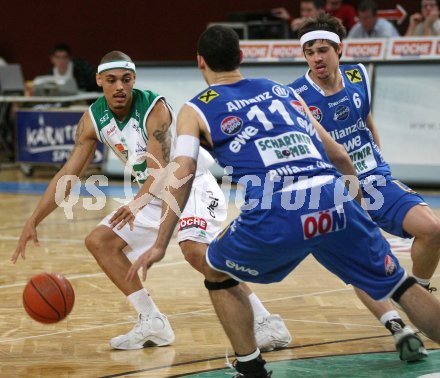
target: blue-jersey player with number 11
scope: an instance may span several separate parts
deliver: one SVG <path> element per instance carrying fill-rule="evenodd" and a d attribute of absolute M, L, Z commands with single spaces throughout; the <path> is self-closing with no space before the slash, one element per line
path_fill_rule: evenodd
<path fill-rule="evenodd" d="M 390 168 L 382 156 L 378 134 L 370 110 L 370 89 L 367 71 L 362 64 L 339 65 L 339 61 L 342 50 L 341 42 L 345 35 L 345 30 L 339 20 L 326 14 L 321 14 L 315 19 L 311 19 L 302 25 L 299 31 L 300 40 L 309 68 L 308 72 L 290 85 L 307 103 L 313 115 L 329 133 L 333 139 L 345 147 L 352 160 L 357 172 L 365 198 L 370 202 L 368 209 L 371 217 L 380 227 L 389 233 L 401 237 L 408 238 L 415 237 L 411 250 L 411 255 L 413 262 L 413 274 L 419 283 L 431 291 L 435 289 L 428 286 L 438 264 L 440 253 L 440 221 L 419 195 L 402 183 L 392 177 Z M 371 311 L 393 335 L 401 359 L 411 361 L 426 357 L 426 350 L 414 348 L 413 343 L 422 342 L 409 326 L 405 326 L 397 312 L 389 301 L 381 302 L 374 302 L 360 290 L 356 290 L 359 297 Z M 300 110 L 301 105 L 296 103 Z"/>
<path fill-rule="evenodd" d="M 334 141 L 311 116 L 313 124 L 292 105 L 297 98 L 291 89 L 267 79 L 245 79 L 238 70 L 242 56 L 237 35 L 232 29 L 216 25 L 205 30 L 199 38 L 197 59 L 199 68 L 209 87 L 184 105 L 179 113 L 177 124 L 177 143 L 174 162 L 178 167 L 169 182 L 194 176 L 200 142 L 209 148 L 223 167 L 229 166 L 234 181 L 246 184 L 246 202 L 238 218 L 209 245 L 202 270 L 205 276 L 205 283 L 218 316 L 236 354 L 238 377 L 270 377 L 255 341 L 251 304 L 238 281 L 265 283 L 281 281 L 310 253 L 324 266 L 343 280 L 364 290 L 375 299 L 393 297 L 404 309 L 415 325 L 436 341 L 440 341 L 440 303 L 405 273 L 377 226 L 357 202 L 349 196 L 340 175 L 329 161 L 345 174 L 355 174 L 351 160 L 343 147 Z M 153 263 L 163 258 L 178 218 L 171 207 L 164 200 L 163 209 L 164 218 L 155 245 L 138 258 L 127 275 L 128 281 L 136 276 L 138 269 L 142 267 L 145 273 Z M 171 186 L 167 195 L 173 196 L 180 208 L 184 207 L 191 189 L 191 179 L 178 189 Z"/>

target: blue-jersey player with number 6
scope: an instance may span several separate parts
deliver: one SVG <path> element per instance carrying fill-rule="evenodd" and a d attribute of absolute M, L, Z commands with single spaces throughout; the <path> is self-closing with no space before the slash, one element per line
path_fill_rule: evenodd
<path fill-rule="evenodd" d="M 435 290 L 429 284 L 440 259 L 440 220 L 426 204 L 421 196 L 393 177 L 390 169 L 381 152 L 378 132 L 372 117 L 370 107 L 371 99 L 368 72 L 363 64 L 350 64 L 340 65 L 339 61 L 342 50 L 342 41 L 346 34 L 343 26 L 339 20 L 326 14 L 321 14 L 315 19 L 311 19 L 302 25 L 299 31 L 300 40 L 309 69 L 305 75 L 296 80 L 290 85 L 308 104 L 313 115 L 329 133 L 333 139 L 345 147 L 352 160 L 357 172 L 365 199 L 369 200 L 368 211 L 373 220 L 384 230 L 391 234 L 405 238 L 414 238 L 411 249 L 411 255 L 413 262 L 413 274 L 419 283 L 429 290 Z M 389 301 L 377 302 L 371 300 L 363 291 L 356 289 L 358 296 L 370 310 L 394 336 L 396 347 L 402 360 L 413 361 L 427 356 L 426 351 L 415 347 L 418 341 L 423 348 L 421 340 L 410 327 L 405 325 L 397 312 Z M 302 110 L 302 105 L 296 102 L 297 109 Z"/>

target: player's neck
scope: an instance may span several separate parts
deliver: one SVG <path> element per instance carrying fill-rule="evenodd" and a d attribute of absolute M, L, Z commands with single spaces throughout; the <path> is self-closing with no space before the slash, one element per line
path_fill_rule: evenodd
<path fill-rule="evenodd" d="M 213 73 L 208 79 L 208 84 L 211 85 L 225 85 L 232 84 L 239 81 L 244 79 L 244 78 L 238 70 L 227 72 Z"/>
<path fill-rule="evenodd" d="M 118 109 L 114 109 L 110 108 L 115 118 L 118 122 L 123 122 L 126 118 L 128 115 L 130 111 L 130 107 L 128 108 Z"/>
<path fill-rule="evenodd" d="M 340 73 L 339 68 L 326 77 L 322 78 L 317 77 L 312 71 L 310 74 L 311 79 L 320 87 L 326 96 L 329 96 L 339 92 L 343 89 L 342 77 Z"/>
<path fill-rule="evenodd" d="M 129 114 L 131 110 L 132 102 L 132 100 L 130 100 L 130 101 L 127 105 L 122 108 L 114 108 L 110 107 L 110 109 L 112 112 L 115 118 L 118 122 L 123 122 Z"/>

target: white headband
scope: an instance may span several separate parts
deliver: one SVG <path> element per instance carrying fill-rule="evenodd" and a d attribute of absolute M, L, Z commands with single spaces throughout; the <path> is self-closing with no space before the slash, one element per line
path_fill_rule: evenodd
<path fill-rule="evenodd" d="M 111 61 L 113 62 L 104 63 L 99 65 L 98 68 L 98 73 L 101 73 L 108 70 L 115 69 L 126 69 L 135 72 L 135 64 L 131 62 L 125 61 Z"/>
<path fill-rule="evenodd" d="M 329 40 L 339 44 L 341 42 L 339 36 L 335 33 L 323 30 L 317 30 L 306 33 L 300 39 L 301 48 L 306 43 L 313 40 L 323 39 L 325 40 Z"/>

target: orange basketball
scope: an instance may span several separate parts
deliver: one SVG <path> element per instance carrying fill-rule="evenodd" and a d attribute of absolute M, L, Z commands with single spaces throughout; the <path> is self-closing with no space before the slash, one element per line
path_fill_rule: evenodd
<path fill-rule="evenodd" d="M 55 323 L 65 318 L 71 311 L 73 307 L 75 298 L 74 291 L 69 281 L 62 275 L 58 273 L 42 273 L 32 277 L 25 287 L 23 293 L 23 304 L 26 311 L 30 317 L 39 322 L 44 323 Z"/>

